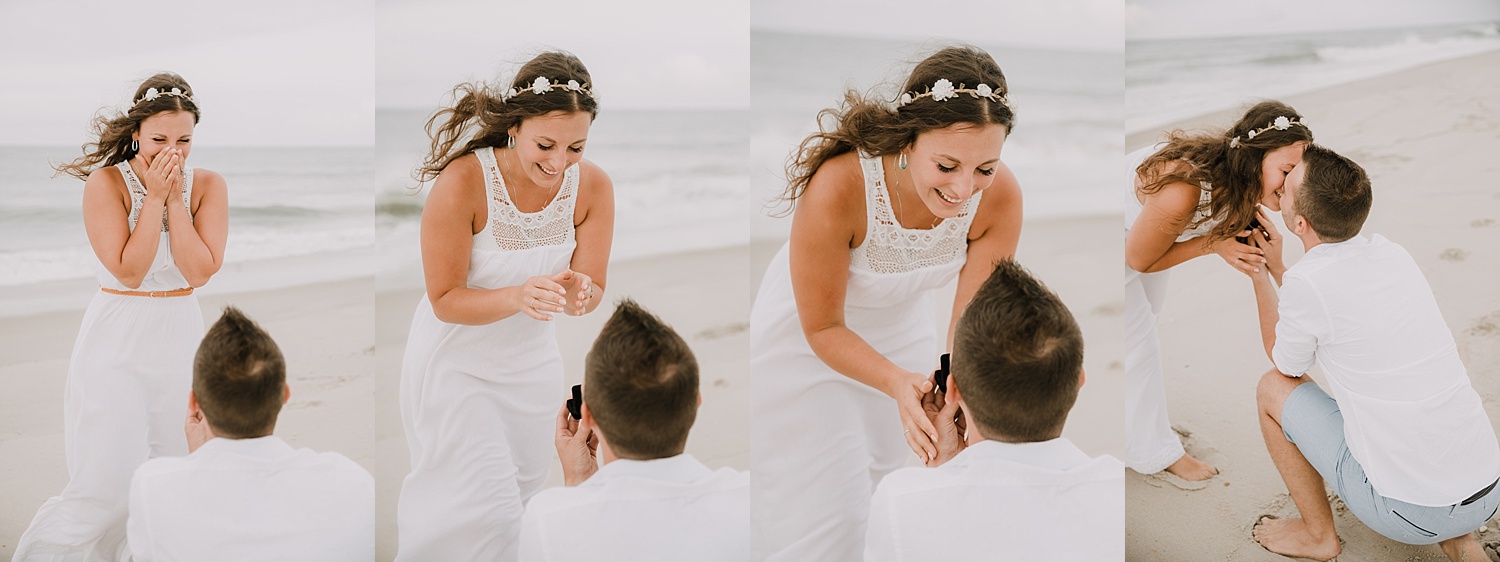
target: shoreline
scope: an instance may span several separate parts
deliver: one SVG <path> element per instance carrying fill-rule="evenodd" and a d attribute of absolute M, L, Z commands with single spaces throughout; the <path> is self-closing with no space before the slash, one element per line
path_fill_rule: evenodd
<path fill-rule="evenodd" d="M 1163 132 L 1175 129 L 1188 130 L 1225 129 L 1243 114 L 1244 109 L 1263 99 L 1278 99 L 1302 111 L 1301 105 L 1312 107 L 1315 103 L 1297 103 L 1305 100 L 1309 102 L 1324 101 L 1326 93 L 1344 90 L 1366 90 L 1385 86 L 1394 77 L 1420 72 L 1429 76 L 1440 76 L 1460 69 L 1481 67 L 1487 69 L 1500 68 L 1500 49 L 1486 52 L 1456 57 L 1391 71 L 1335 85 L 1322 87 L 1274 98 L 1247 98 L 1237 105 L 1200 114 L 1192 117 L 1170 121 L 1161 125 L 1126 131 L 1125 136 L 1125 154 L 1152 143 L 1157 142 Z M 1320 122 L 1312 121 L 1315 129 Z M 1491 62 L 1480 62 L 1487 59 Z"/>
<path fill-rule="evenodd" d="M 237 295 L 277 290 L 289 290 L 312 285 L 360 280 L 373 277 L 372 263 L 375 250 L 373 246 L 332 252 L 322 252 L 249 261 L 227 261 L 208 284 L 195 290 L 200 299 L 233 297 Z M 0 323 L 8 323 L 50 314 L 83 311 L 99 288 L 96 277 L 92 276 L 50 280 L 5 287 L 6 297 L 0 301 Z"/>

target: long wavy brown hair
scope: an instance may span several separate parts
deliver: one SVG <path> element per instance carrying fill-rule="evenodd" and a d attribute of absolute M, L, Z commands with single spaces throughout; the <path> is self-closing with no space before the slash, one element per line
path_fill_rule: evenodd
<path fill-rule="evenodd" d="M 438 110 L 430 117 L 425 126 L 431 145 L 423 162 L 412 174 L 419 184 L 435 179 L 452 161 L 477 148 L 504 146 L 509 139 L 508 130 L 526 119 L 547 114 L 554 111 L 572 112 L 587 111 L 593 119 L 598 113 L 597 91 L 592 95 L 564 89 L 553 89 L 542 95 L 531 95 L 523 91 L 537 78 L 543 77 L 554 83 L 576 81 L 583 89 L 594 90 L 590 75 L 582 61 L 570 53 L 558 51 L 540 53 L 519 68 L 507 88 L 494 88 L 483 82 L 458 84 L 452 92 L 453 105 Z M 509 87 L 524 92 L 507 100 L 501 95 Z"/>
<path fill-rule="evenodd" d="M 793 209 L 795 202 L 806 190 L 815 172 L 829 159 L 854 150 L 873 156 L 881 156 L 898 152 L 912 144 L 920 133 L 961 123 L 983 126 L 997 123 L 1007 128 L 1007 134 L 1014 128 L 1015 116 L 1010 106 L 984 98 L 961 94 L 943 101 L 922 98 L 901 107 L 896 106 L 895 99 L 887 100 L 851 89 L 846 91 L 843 102 L 838 108 L 825 109 L 818 113 L 819 132 L 806 137 L 789 159 L 787 169 L 788 185 L 779 199 L 786 207 L 772 214 L 782 217 Z M 1006 79 L 999 65 L 986 51 L 969 45 L 958 45 L 941 49 L 916 64 L 896 95 L 903 93 L 926 93 L 939 79 L 947 79 L 958 88 L 973 88 L 985 83 L 1000 97 L 1008 94 Z M 831 128 L 824 128 L 825 117 L 833 122 Z"/>
<path fill-rule="evenodd" d="M 106 116 L 102 108 L 91 123 L 91 137 L 96 140 L 82 145 L 84 155 L 70 162 L 53 165 L 57 173 L 65 173 L 85 181 L 94 170 L 129 160 L 136 155 L 137 149 L 132 147 L 132 134 L 139 130 L 141 122 L 157 113 L 179 111 L 191 112 L 196 126 L 201 116 L 196 102 L 179 96 L 161 95 L 152 100 L 143 99 L 149 89 L 168 91 L 175 87 L 189 96 L 194 92 L 185 79 L 175 73 L 163 72 L 149 77 L 139 85 L 131 99 L 133 103 L 127 111 Z"/>
<path fill-rule="evenodd" d="M 1214 217 L 1222 220 L 1206 236 L 1210 243 L 1231 238 L 1248 228 L 1263 195 L 1262 166 L 1265 156 L 1269 151 L 1301 141 L 1313 142 L 1313 132 L 1305 126 L 1292 126 L 1284 130 L 1268 128 L 1278 117 L 1301 121 L 1303 116 L 1288 105 L 1278 101 L 1268 100 L 1253 105 L 1231 128 L 1220 133 L 1188 132 L 1178 129 L 1170 131 L 1164 147 L 1144 160 L 1135 170 L 1142 183 L 1139 192 L 1145 194 L 1155 193 L 1168 184 L 1180 182 L 1195 186 L 1206 183 L 1211 185 L 1210 216 L 1188 225 L 1194 227 Z M 1252 139 L 1247 136 L 1250 131 L 1264 129 Z M 1177 161 L 1186 162 L 1188 166 L 1172 166 Z M 1229 146 L 1237 136 L 1237 147 Z"/>

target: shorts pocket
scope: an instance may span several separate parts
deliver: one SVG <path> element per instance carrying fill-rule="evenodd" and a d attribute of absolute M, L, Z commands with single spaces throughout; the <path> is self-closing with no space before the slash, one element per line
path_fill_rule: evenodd
<path fill-rule="evenodd" d="M 1437 536 L 1437 534 L 1421 527 L 1417 525 L 1393 509 L 1391 513 L 1402 520 L 1414 533 L 1424 538 L 1433 538 Z"/>

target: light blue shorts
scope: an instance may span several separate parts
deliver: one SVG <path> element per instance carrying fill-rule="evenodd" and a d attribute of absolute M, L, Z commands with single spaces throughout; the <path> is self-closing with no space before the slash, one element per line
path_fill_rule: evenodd
<path fill-rule="evenodd" d="M 1500 504 L 1500 485 L 1468 504 L 1437 507 L 1419 506 L 1381 496 L 1371 486 L 1362 467 L 1349 451 L 1344 432 L 1344 421 L 1336 401 L 1315 384 L 1305 383 L 1295 388 L 1284 403 L 1281 421 L 1286 438 L 1296 446 L 1358 519 L 1380 534 L 1398 542 L 1416 545 L 1432 544 L 1472 532 L 1494 516 Z"/>

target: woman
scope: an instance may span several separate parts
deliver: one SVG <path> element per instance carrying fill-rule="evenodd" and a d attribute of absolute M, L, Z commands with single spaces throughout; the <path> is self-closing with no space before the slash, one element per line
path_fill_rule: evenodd
<path fill-rule="evenodd" d="M 833 128 L 806 138 L 789 167 L 790 184 L 783 197 L 795 210 L 790 239 L 769 265 L 751 315 L 751 369 L 756 382 L 753 390 L 752 471 L 757 482 L 753 516 L 760 557 L 776 560 L 860 560 L 869 498 L 881 477 L 906 463 L 908 448 L 925 462 L 935 461 L 935 430 L 922 411 L 921 398 L 932 390 L 931 373 L 943 348 L 937 343 L 929 291 L 958 278 L 954 321 L 999 259 L 1014 255 L 1021 223 L 1021 194 L 1016 180 L 998 157 L 1014 122 L 1003 72 L 988 53 L 973 47 L 944 48 L 916 65 L 893 103 L 846 92 L 844 107 L 819 114 L 833 119 Z"/>
<path fill-rule="evenodd" d="M 17 546 L 15 560 L 50 559 L 127 560 L 125 537 L 129 483 L 135 468 L 151 457 L 188 454 L 183 422 L 191 382 L 193 357 L 203 333 L 202 315 L 193 290 L 205 284 L 222 266 L 227 233 L 227 189 L 222 176 L 205 169 L 190 169 L 186 164 L 200 110 L 189 83 L 174 73 L 160 73 L 138 85 L 128 111 L 93 122 L 94 142 L 84 145 L 83 156 L 56 169 L 84 180 L 83 223 L 101 267 L 97 276 L 101 289 L 88 305 L 72 354 L 65 390 L 64 431 L 69 483 L 59 495 L 51 498 L 41 507 Z"/>
<path fill-rule="evenodd" d="M 1301 116 L 1292 108 L 1277 101 L 1265 101 L 1252 106 L 1234 126 L 1220 134 L 1188 134 L 1174 130 L 1164 144 L 1141 150 L 1127 157 L 1132 188 L 1126 221 L 1128 232 L 1126 243 L 1127 442 L 1125 464 L 1140 473 L 1151 474 L 1164 470 L 1190 481 L 1206 480 L 1218 470 L 1185 452 L 1168 419 L 1156 319 L 1164 302 L 1168 269 L 1193 258 L 1214 253 L 1239 270 L 1252 273 L 1266 262 L 1260 249 L 1239 240 L 1249 236 L 1255 220 L 1268 220 L 1258 209 L 1259 204 L 1279 211 L 1279 189 L 1313 137 Z"/>
<path fill-rule="evenodd" d="M 455 90 L 456 105 L 438 111 L 427 124 L 433 146 L 416 175 L 420 181 L 435 180 L 422 214 L 421 243 L 426 295 L 414 314 L 402 367 L 401 412 L 411 454 L 411 472 L 404 481 L 398 505 L 398 560 L 514 560 L 523 503 L 543 486 L 552 460 L 553 415 L 565 392 L 553 321 L 556 314 L 584 315 L 602 300 L 613 225 L 613 187 L 604 170 L 582 158 L 590 126 L 599 109 L 587 68 L 572 54 L 548 51 L 523 64 L 507 90 L 498 93 L 482 84 L 463 84 Z M 472 128 L 473 138 L 459 145 Z"/>

